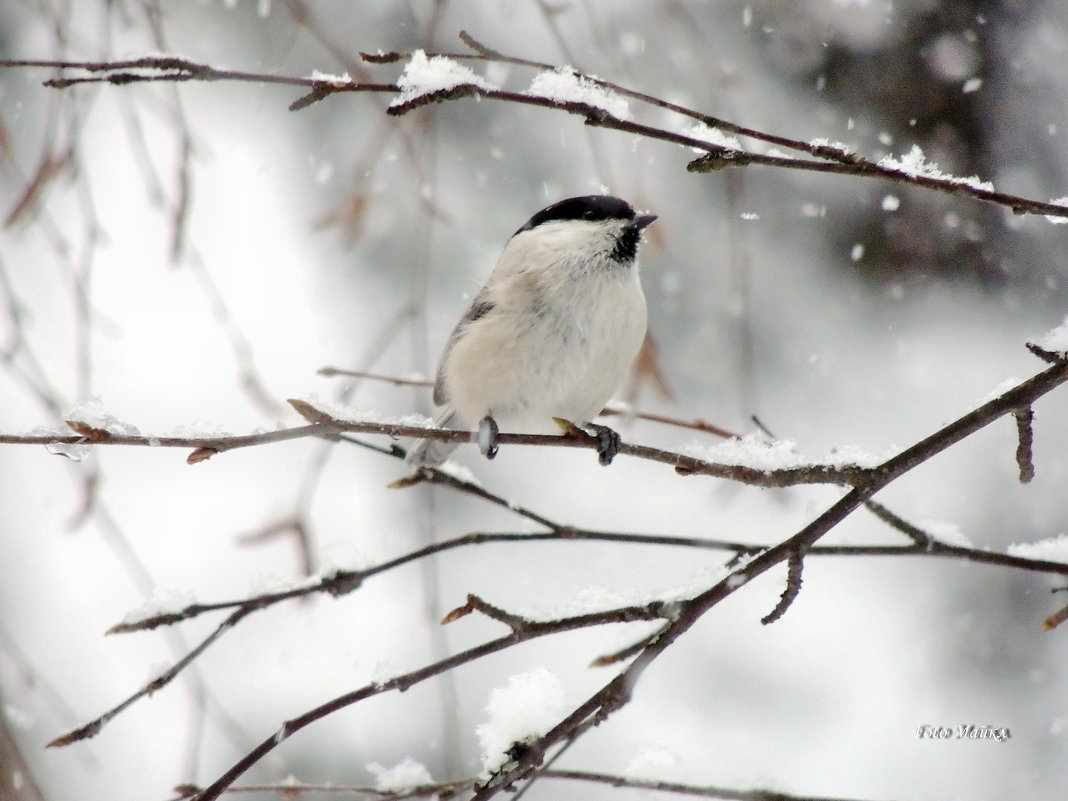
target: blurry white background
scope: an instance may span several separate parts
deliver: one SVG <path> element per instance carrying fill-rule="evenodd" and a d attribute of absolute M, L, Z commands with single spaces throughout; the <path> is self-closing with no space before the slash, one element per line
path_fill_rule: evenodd
<path fill-rule="evenodd" d="M 294 88 L 227 82 L 43 88 L 49 69 L 0 70 L 0 214 L 0 431 L 58 428 L 77 402 L 96 396 L 106 412 L 146 433 L 245 432 L 301 423 L 283 400 L 348 392 L 351 407 L 390 416 L 430 412 L 429 391 L 317 376 L 322 365 L 430 376 L 440 347 L 510 234 L 540 207 L 563 197 L 607 190 L 657 214 L 641 263 L 668 399 L 643 382 L 632 402 L 639 408 L 749 431 L 751 414 L 813 456 L 850 444 L 877 453 L 911 444 L 986 398 L 1002 382 L 1040 369 L 1023 344 L 1061 322 L 1068 307 L 1068 229 L 970 200 L 877 181 L 757 167 L 702 175 L 685 172 L 691 151 L 591 127 L 563 113 L 472 98 L 386 118 L 387 96 L 341 94 L 291 113 Z M 438 489 L 387 490 L 401 463 L 351 446 L 298 441 L 226 453 L 189 467 L 181 450 L 100 448 L 79 462 L 26 446 L 0 446 L 0 687 L 4 716 L 46 799 L 164 799 L 179 782 L 207 783 L 285 720 L 338 694 L 500 634 L 501 626 L 470 617 L 441 629 L 436 622 L 471 591 L 510 610 L 546 615 L 600 591 L 636 599 L 710 581 L 726 557 L 707 551 L 572 542 L 471 547 L 387 573 L 344 598 L 315 597 L 252 614 L 171 685 L 119 715 L 93 740 L 46 751 L 43 744 L 114 706 L 214 629 L 211 615 L 157 632 L 104 637 L 102 632 L 150 599 L 232 600 L 303 576 L 299 542 L 291 534 L 251 543 L 246 536 L 286 520 L 302 525 L 318 568 L 369 565 L 465 531 L 534 530 L 508 512 Z M 371 81 L 393 81 L 402 67 L 359 64 L 360 50 L 462 51 L 460 29 L 506 54 L 566 65 L 769 133 L 844 142 L 874 160 L 919 146 L 941 169 L 1041 201 L 1067 194 L 1068 11 L 1063 4 L 817 0 L 797 2 L 374 2 L 17 0 L 0 5 L 0 58 L 104 60 L 168 52 L 221 67 L 292 76 L 360 68 Z M 558 765 L 723 786 L 851 798 L 1063 798 L 1067 716 L 1064 631 L 1041 632 L 1040 621 L 1065 602 L 1052 576 L 945 560 L 808 558 L 801 596 L 778 623 L 759 624 L 783 591 L 783 571 L 773 571 L 717 607 L 644 675 L 630 704 L 571 749 Z M 532 668 L 552 669 L 576 704 L 612 675 L 588 662 L 635 640 L 638 628 L 591 630 L 524 645 L 402 694 L 387 694 L 330 717 L 288 740 L 245 779 L 374 783 L 368 764 L 420 760 L 439 781 L 479 771 L 478 727 L 491 689 Z M 464 448 L 457 455 L 492 492 L 576 527 L 777 543 L 836 498 L 835 489 L 754 490 L 621 457 L 607 470 L 587 451 L 506 447 L 493 463 Z M 1068 396 L 1061 390 L 1036 405 L 1036 480 L 1017 483 L 1012 421 L 1001 421 L 896 483 L 878 498 L 913 523 L 955 527 L 980 549 L 1054 537 L 1068 529 Z M 918 740 L 920 724 L 1010 727 L 1007 743 Z M 665 426 L 621 422 L 624 439 L 669 448 L 716 440 Z M 860 511 L 828 541 L 899 544 L 901 536 Z M 529 797 L 617 798 L 632 792 L 543 781 Z M 533 74 L 517 67 L 477 65 L 494 81 L 522 91 Z M 636 119 L 681 130 L 685 121 L 630 104 Z M 29 203 L 23 195 L 49 159 L 58 167 Z"/>

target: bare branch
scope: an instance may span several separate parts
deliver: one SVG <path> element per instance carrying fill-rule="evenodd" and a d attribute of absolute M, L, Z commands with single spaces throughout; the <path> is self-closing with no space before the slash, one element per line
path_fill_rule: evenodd
<path fill-rule="evenodd" d="M 1019 483 L 1028 483 L 1034 478 L 1035 472 L 1033 460 L 1033 409 L 1029 406 L 1024 406 L 1013 411 L 1017 428 L 1018 444 L 1016 452 L 1016 459 L 1019 470 Z"/>
<path fill-rule="evenodd" d="M 539 778 L 552 779 L 631 789 L 647 790 L 689 797 L 720 799 L 724 801 L 860 801 L 854 799 L 807 796 L 760 789 L 747 790 L 708 785 L 701 785 L 586 771 L 549 768 L 538 773 Z M 460 792 L 473 789 L 478 782 L 475 777 L 410 788 L 402 791 L 379 790 L 373 787 L 330 783 L 320 784 L 291 781 L 274 784 L 242 784 L 228 788 L 227 794 L 275 792 L 285 798 L 299 798 L 303 795 L 319 794 L 371 796 L 380 801 L 401 801 L 405 799 L 439 797 L 450 798 Z M 195 796 L 202 789 L 192 785 L 182 785 L 175 789 L 185 798 Z"/>
<path fill-rule="evenodd" d="M 801 590 L 803 566 L 803 555 L 799 550 L 790 554 L 787 560 L 787 572 L 786 585 L 776 606 L 760 621 L 764 626 L 779 620 L 798 596 Z"/>
<path fill-rule="evenodd" d="M 297 731 L 337 711 L 374 696 L 393 691 L 405 691 L 411 687 L 463 665 L 523 642 L 556 633 L 606 625 L 663 618 L 663 612 L 658 603 L 645 606 L 630 607 L 575 616 L 546 622 L 528 621 L 520 631 L 511 631 L 508 635 L 481 644 L 420 668 L 384 681 L 373 683 L 337 697 L 282 724 L 278 730 L 243 757 L 213 783 L 195 795 L 196 801 L 211 801 L 224 792 L 235 779 Z"/>

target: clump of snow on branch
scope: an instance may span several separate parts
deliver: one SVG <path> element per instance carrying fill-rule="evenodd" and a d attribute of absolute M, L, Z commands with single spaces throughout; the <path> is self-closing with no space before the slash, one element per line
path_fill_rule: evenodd
<path fill-rule="evenodd" d="M 941 171 L 936 163 L 928 161 L 922 149 L 917 145 L 913 145 L 909 153 L 898 159 L 888 155 L 878 162 L 879 166 L 891 169 L 913 178 L 920 177 L 935 179 L 987 191 L 993 191 L 995 186 L 990 182 L 981 180 L 978 176 L 962 177 L 952 175 Z"/>
<path fill-rule="evenodd" d="M 1045 215 L 1047 220 L 1051 223 L 1056 225 L 1068 223 L 1068 217 L 1049 215 Z M 1049 201 L 1052 205 L 1064 206 L 1068 208 L 1068 196 L 1053 199 Z"/>
<path fill-rule="evenodd" d="M 625 99 L 576 72 L 568 66 L 562 66 L 554 70 L 538 73 L 533 79 L 525 94 L 546 99 L 558 103 L 579 103 L 599 109 L 618 119 L 626 119 L 630 117 L 629 105 Z"/>
<path fill-rule="evenodd" d="M 313 393 L 301 399 L 306 403 L 318 411 L 336 420 L 343 421 L 425 428 L 434 428 L 434 423 L 433 419 L 421 414 L 412 414 L 400 416 L 387 416 L 378 412 L 321 398 Z"/>
<path fill-rule="evenodd" d="M 311 76 L 311 80 L 333 83 L 347 84 L 352 82 L 351 76 L 347 71 L 341 74 L 335 74 L 323 72 L 318 69 L 313 69 Z"/>
<path fill-rule="evenodd" d="M 735 136 L 728 135 L 718 128 L 710 126 L 698 120 L 685 128 L 683 132 L 686 136 L 704 141 L 716 146 L 729 150 L 741 151 L 743 147 L 741 141 Z M 701 148 L 693 147 L 693 152 L 707 152 Z"/>
<path fill-rule="evenodd" d="M 105 409 L 102 400 L 97 396 L 92 396 L 76 403 L 65 418 L 70 421 L 83 423 L 95 429 L 105 431 L 111 434 L 125 436 L 139 436 L 141 432 L 136 426 L 121 421 Z"/>
<path fill-rule="evenodd" d="M 678 758 L 671 752 L 664 749 L 647 749 L 638 754 L 624 769 L 623 775 L 631 779 L 650 781 L 664 781 L 669 777 L 676 778 L 678 773 Z"/>
<path fill-rule="evenodd" d="M 1068 358 L 1068 317 L 1066 317 L 1062 324 L 1048 332 L 1038 339 L 1034 344 L 1046 351 L 1057 353 L 1064 357 Z"/>
<path fill-rule="evenodd" d="M 489 720 L 477 727 L 476 732 L 482 750 L 483 778 L 487 779 L 509 760 L 508 751 L 514 743 L 531 741 L 550 730 L 568 711 L 565 691 L 559 677 L 543 667 L 528 672 L 512 676 L 504 686 L 491 691 L 486 709 Z"/>
<path fill-rule="evenodd" d="M 721 464 L 745 467 L 766 472 L 815 466 L 834 467 L 852 466 L 874 467 L 884 462 L 893 452 L 877 455 L 851 445 L 840 446 L 824 457 L 813 459 L 798 452 L 796 442 L 789 440 L 775 440 L 755 432 L 740 438 L 733 438 L 711 445 L 692 444 L 680 449 L 683 454 L 706 461 Z"/>
<path fill-rule="evenodd" d="M 190 593 L 184 591 L 155 587 L 150 599 L 137 608 L 128 612 L 123 618 L 122 623 L 128 625 L 135 625 L 147 619 L 158 617 L 165 615 L 181 613 L 184 609 L 196 603 L 196 598 Z"/>
<path fill-rule="evenodd" d="M 681 609 L 681 604 L 735 572 L 743 569 L 757 554 L 738 554 L 728 565 L 702 566 L 672 585 L 660 588 L 648 589 L 627 588 L 622 590 L 595 585 L 588 586 L 571 595 L 565 600 L 548 602 L 543 600 L 521 607 L 518 612 L 526 619 L 537 621 L 550 621 L 568 617 L 601 612 L 628 606 L 642 606 L 656 602 L 664 604 L 662 612 L 664 619 L 671 618 Z"/>
<path fill-rule="evenodd" d="M 479 487 L 483 486 L 481 482 L 471 469 L 466 466 L 452 460 L 448 460 L 437 466 L 437 470 L 459 481 L 464 482 Z"/>
<path fill-rule="evenodd" d="M 1030 543 L 1016 543 L 1008 546 L 1007 553 L 1012 556 L 1056 562 L 1068 563 L 1068 534 L 1063 533 L 1058 536 Z"/>
<path fill-rule="evenodd" d="M 467 67 L 449 58 L 442 56 L 428 57 L 424 50 L 416 50 L 412 54 L 397 82 L 401 90 L 400 94 L 390 103 L 391 107 L 401 106 L 420 96 L 447 91 L 462 86 L 473 86 L 486 91 L 493 91 L 499 88 Z"/>
<path fill-rule="evenodd" d="M 972 548 L 973 544 L 957 523 L 939 520 L 921 519 L 916 524 L 919 528 L 931 535 L 934 539 L 946 545 L 964 548 Z"/>
<path fill-rule="evenodd" d="M 381 793 L 407 793 L 420 787 L 424 787 L 433 784 L 433 779 L 428 769 L 421 763 L 409 757 L 405 757 L 401 762 L 392 767 L 387 767 L 375 762 L 370 763 L 365 766 L 375 777 L 375 790 Z"/>
<path fill-rule="evenodd" d="M 837 152 L 844 156 L 851 155 L 854 151 L 853 147 L 845 143 L 838 141 L 833 142 L 825 138 L 817 138 L 810 141 L 811 146 L 828 150 L 832 150 Z"/>
<path fill-rule="evenodd" d="M 1011 376 L 1000 381 L 989 391 L 975 400 L 967 406 L 967 411 L 972 411 L 998 398 L 1011 389 L 1017 386 L 1021 381 L 1019 378 Z"/>
<path fill-rule="evenodd" d="M 63 418 L 71 423 L 83 424 L 90 428 L 121 436 L 139 436 L 141 432 L 137 427 L 119 420 L 105 409 L 102 400 L 95 395 L 76 403 L 72 409 Z M 49 453 L 64 456 L 78 462 L 87 457 L 91 451 L 91 447 L 84 443 L 50 443 L 44 446 Z M 56 431 L 44 428 L 37 428 L 31 433 L 60 436 L 69 436 L 71 431 Z"/>

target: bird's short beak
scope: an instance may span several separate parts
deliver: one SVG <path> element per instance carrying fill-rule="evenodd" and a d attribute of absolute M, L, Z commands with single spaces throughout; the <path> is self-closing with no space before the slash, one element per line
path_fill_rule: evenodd
<path fill-rule="evenodd" d="M 657 219 L 657 215 L 643 214 L 635 217 L 632 224 L 638 231 L 642 230 Z"/>

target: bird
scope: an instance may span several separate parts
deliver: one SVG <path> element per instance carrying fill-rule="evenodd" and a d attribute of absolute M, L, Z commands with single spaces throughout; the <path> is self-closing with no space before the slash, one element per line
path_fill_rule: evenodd
<path fill-rule="evenodd" d="M 566 198 L 541 209 L 511 236 L 493 270 L 448 338 L 439 363 L 433 390 L 434 404 L 444 407 L 434 423 L 440 428 L 478 429 L 479 448 L 488 459 L 496 456 L 498 432 L 550 433 L 565 420 L 583 427 L 596 435 L 599 463 L 609 465 L 620 447 L 620 436 L 608 427 L 591 422 L 628 374 L 647 334 L 647 306 L 639 275 L 637 253 L 643 232 L 658 216 L 637 212 L 628 202 L 608 194 Z M 407 463 L 415 467 L 434 467 L 444 462 L 459 443 L 421 438 L 408 450 Z"/>

